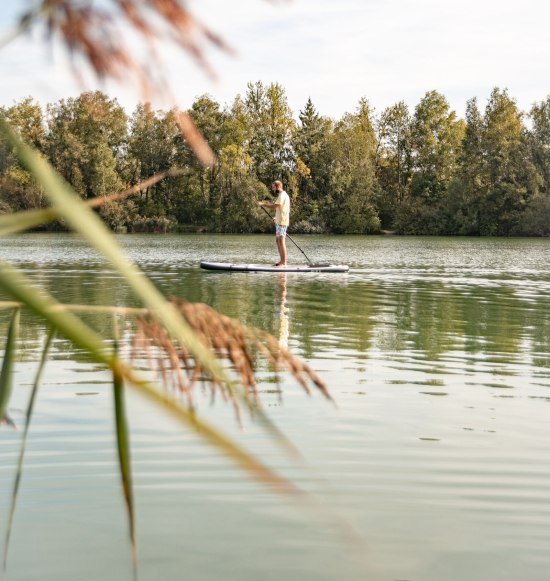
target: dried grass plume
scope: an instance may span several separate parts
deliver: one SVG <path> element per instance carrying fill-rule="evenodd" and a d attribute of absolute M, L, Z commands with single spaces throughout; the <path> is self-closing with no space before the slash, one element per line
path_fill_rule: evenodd
<path fill-rule="evenodd" d="M 187 54 L 212 78 L 216 76 L 204 53 L 204 46 L 213 46 L 229 53 L 233 52 L 220 36 L 204 25 L 193 16 L 183 0 L 113 0 L 99 4 L 76 0 L 42 0 L 36 8 L 25 13 L 20 20 L 19 33 L 41 22 L 45 22 L 50 38 L 59 37 L 72 56 L 81 57 L 88 63 L 99 79 L 111 79 L 121 83 L 137 85 L 143 101 L 149 101 L 152 95 L 159 94 L 175 103 L 170 91 L 170 84 L 162 74 L 163 67 L 156 50 L 157 43 L 171 41 Z M 186 112 L 181 112 L 178 119 L 178 126 L 184 137 L 203 165 L 210 166 L 215 162 L 214 154 Z M 128 24 L 137 35 L 147 55 L 140 63 L 125 42 Z M 75 76 L 79 76 L 78 67 L 74 66 Z"/>
<path fill-rule="evenodd" d="M 248 327 L 204 304 L 187 302 L 177 298 L 170 298 L 172 302 L 203 344 L 216 355 L 227 371 L 235 375 L 244 388 L 245 398 L 259 401 L 255 374 L 259 358 L 263 357 L 275 372 L 288 371 L 308 394 L 316 387 L 328 400 L 332 400 L 324 382 L 306 363 L 282 346 L 276 338 L 261 330 Z M 192 356 L 186 346 L 174 341 L 163 326 L 151 314 L 138 318 L 138 329 L 132 345 L 132 359 L 145 358 L 149 366 L 160 374 L 165 385 L 170 385 L 185 396 L 190 407 L 193 408 L 192 390 L 199 384 L 209 384 L 213 398 L 217 392 L 226 400 L 230 400 L 239 412 L 239 405 L 230 385 L 221 383 L 205 370 Z"/>

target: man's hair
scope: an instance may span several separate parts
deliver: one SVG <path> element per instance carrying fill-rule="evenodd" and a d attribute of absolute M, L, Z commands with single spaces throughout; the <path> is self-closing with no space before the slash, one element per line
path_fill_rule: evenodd
<path fill-rule="evenodd" d="M 273 183 L 277 188 L 278 189 L 282 190 L 283 189 L 283 185 L 281 181 L 279 180 L 275 180 Z"/>

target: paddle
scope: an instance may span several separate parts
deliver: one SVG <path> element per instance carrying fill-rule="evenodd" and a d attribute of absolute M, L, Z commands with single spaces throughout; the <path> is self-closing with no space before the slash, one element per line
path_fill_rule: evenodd
<path fill-rule="evenodd" d="M 313 264 L 312 262 L 305 253 L 300 247 L 292 238 L 287 231 L 286 237 L 289 238 L 298 249 L 305 257 L 309 263 L 309 267 L 327 267 L 331 265 L 327 264 Z M 272 217 L 266 209 L 262 206 L 260 206 L 268 216 L 272 219 Z"/>

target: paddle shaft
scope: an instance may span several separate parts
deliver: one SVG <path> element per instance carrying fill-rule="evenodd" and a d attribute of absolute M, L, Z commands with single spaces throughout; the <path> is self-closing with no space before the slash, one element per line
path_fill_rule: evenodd
<path fill-rule="evenodd" d="M 313 265 L 312 261 L 311 261 L 305 253 L 300 247 L 292 238 L 287 232 L 286 237 L 289 238 L 298 249 L 305 257 L 309 263 Z M 272 219 L 272 217 L 266 209 L 262 206 L 260 206 L 268 216 Z"/>

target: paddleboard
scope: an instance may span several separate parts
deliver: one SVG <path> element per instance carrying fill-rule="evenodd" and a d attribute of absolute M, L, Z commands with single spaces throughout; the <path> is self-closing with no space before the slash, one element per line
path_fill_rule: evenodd
<path fill-rule="evenodd" d="M 317 272 L 340 273 L 349 272 L 349 266 L 345 265 L 331 265 L 327 264 L 311 265 L 288 265 L 285 267 L 277 267 L 270 265 L 260 264 L 219 263 L 202 261 L 199 266 L 204 269 L 213 270 L 239 272 Z"/>

